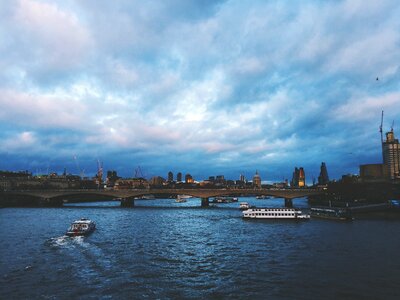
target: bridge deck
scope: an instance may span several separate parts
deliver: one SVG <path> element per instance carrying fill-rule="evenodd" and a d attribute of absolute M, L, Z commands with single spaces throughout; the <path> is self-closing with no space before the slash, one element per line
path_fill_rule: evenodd
<path fill-rule="evenodd" d="M 312 189 L 261 189 L 257 190 L 253 189 L 136 189 L 132 190 L 47 190 L 13 191 L 4 191 L 0 193 L 3 195 L 14 195 L 29 196 L 48 199 L 81 195 L 85 195 L 108 196 L 114 198 L 131 198 L 148 195 L 158 195 L 162 194 L 177 195 L 187 195 L 200 198 L 206 198 L 231 195 L 232 196 L 249 196 L 253 195 L 255 196 L 262 195 L 280 198 L 292 199 L 296 198 L 305 197 L 312 195 L 321 194 L 321 191 Z"/>

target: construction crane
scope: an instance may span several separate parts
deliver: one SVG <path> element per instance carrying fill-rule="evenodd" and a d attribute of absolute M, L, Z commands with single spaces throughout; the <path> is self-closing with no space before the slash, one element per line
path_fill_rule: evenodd
<path fill-rule="evenodd" d="M 380 131 L 379 129 L 381 137 L 381 143 L 383 143 L 383 128 L 382 130 L 383 124 L 383 120 L 384 112 L 382 109 L 381 118 Z"/>
<path fill-rule="evenodd" d="M 135 167 L 135 176 L 133 177 L 138 178 L 145 178 L 141 168 L 139 165 L 136 169 Z"/>
<path fill-rule="evenodd" d="M 82 171 L 80 168 L 79 162 L 77 157 L 75 154 L 74 157 L 73 156 L 75 162 L 78 173 L 81 178 L 85 177 L 84 176 L 84 170 L 85 172 L 84 168 Z"/>
<path fill-rule="evenodd" d="M 98 186 L 99 189 L 103 181 L 103 164 L 98 158 L 97 163 L 97 169 L 96 182 Z"/>
<path fill-rule="evenodd" d="M 383 121 L 384 111 L 382 110 L 381 118 L 380 131 L 381 139 L 382 155 L 383 161 L 385 161 L 383 143 Z"/>

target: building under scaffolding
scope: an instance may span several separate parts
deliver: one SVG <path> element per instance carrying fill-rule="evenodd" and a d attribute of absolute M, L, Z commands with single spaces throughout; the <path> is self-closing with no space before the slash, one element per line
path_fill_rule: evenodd
<path fill-rule="evenodd" d="M 389 179 L 393 180 L 400 179 L 400 147 L 399 140 L 395 138 L 394 132 L 392 127 L 391 131 L 386 133 L 386 141 L 382 142 L 383 160 L 384 168 L 386 168 L 386 172 L 389 178 Z"/>

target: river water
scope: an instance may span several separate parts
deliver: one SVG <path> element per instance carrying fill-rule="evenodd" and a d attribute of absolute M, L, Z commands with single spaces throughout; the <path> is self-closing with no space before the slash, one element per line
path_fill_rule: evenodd
<path fill-rule="evenodd" d="M 225 204 L 206 209 L 199 208 L 200 199 L 190 199 L 185 203 L 175 203 L 173 199 L 136 201 L 136 207 L 131 209 L 119 208 L 117 202 L 105 202 L 77 204 L 61 208 L 0 208 L 0 299 L 180 299 L 399 299 L 400 263 L 400 219 L 363 219 L 345 222 L 312 219 L 308 221 L 281 221 L 243 220 L 237 203 Z M 88 237 L 69 238 L 63 235 L 71 222 L 84 216 L 97 222 L 97 230 Z M 259 200 L 252 198 L 240 199 L 262 207 L 282 206 L 283 199 Z M 306 199 L 294 200 L 295 206 L 307 208 Z"/>

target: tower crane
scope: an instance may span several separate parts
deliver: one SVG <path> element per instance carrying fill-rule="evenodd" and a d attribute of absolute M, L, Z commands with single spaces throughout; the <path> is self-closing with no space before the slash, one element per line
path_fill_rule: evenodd
<path fill-rule="evenodd" d="M 381 120 L 380 129 L 379 129 L 381 137 L 381 143 L 383 143 L 383 130 L 382 132 L 383 120 L 384 112 L 382 109 Z"/>
<path fill-rule="evenodd" d="M 82 169 L 81 171 L 78 159 L 76 155 L 74 155 L 74 157 L 73 157 L 75 162 L 78 173 L 81 178 L 85 177 L 84 176 L 84 171 L 86 170 Z"/>
<path fill-rule="evenodd" d="M 138 177 L 145 178 L 141 168 L 139 165 L 136 169 L 135 167 L 135 178 L 140 178 Z"/>
<path fill-rule="evenodd" d="M 103 163 L 99 160 L 97 160 L 97 176 L 99 180 L 101 180 L 103 176 Z"/>
<path fill-rule="evenodd" d="M 103 164 L 98 158 L 97 163 L 97 181 L 98 187 L 99 189 L 101 185 L 103 180 Z"/>

